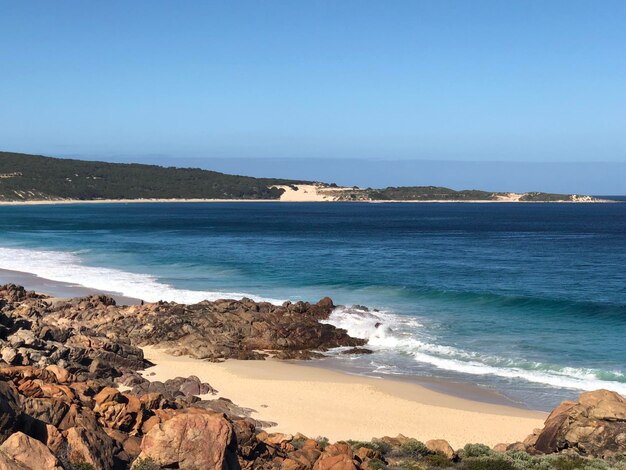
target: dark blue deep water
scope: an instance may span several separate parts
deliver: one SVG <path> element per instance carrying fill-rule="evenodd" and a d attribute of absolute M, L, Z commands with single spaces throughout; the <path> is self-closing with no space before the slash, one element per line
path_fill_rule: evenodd
<path fill-rule="evenodd" d="M 369 313 L 358 307 L 337 309 L 330 320 L 355 335 L 369 338 L 375 355 L 345 360 L 346 366 L 361 373 L 430 376 L 491 387 L 528 406 L 544 409 L 585 389 L 608 388 L 626 394 L 626 204 L 460 204 L 249 203 L 177 204 L 116 204 L 0 207 L 0 268 L 29 272 L 46 278 L 80 284 L 149 300 L 165 299 L 187 302 L 242 295 L 279 301 L 290 299 L 316 300 L 329 294 L 337 304 L 368 306 Z"/>

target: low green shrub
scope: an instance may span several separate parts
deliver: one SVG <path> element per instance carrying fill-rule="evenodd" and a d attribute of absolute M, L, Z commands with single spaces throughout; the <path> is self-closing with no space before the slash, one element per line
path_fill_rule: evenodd
<path fill-rule="evenodd" d="M 369 442 L 367 441 L 360 441 L 348 440 L 347 443 L 352 447 L 353 451 L 357 451 L 358 449 L 363 447 L 374 450 L 379 452 L 383 455 L 387 454 L 391 449 L 391 445 L 383 441 L 378 440 Z"/>
<path fill-rule="evenodd" d="M 150 458 L 141 459 L 143 458 L 139 458 L 133 463 L 132 470 L 161 470 L 161 467 L 153 460 Z"/>
<path fill-rule="evenodd" d="M 470 457 L 463 460 L 464 468 L 468 470 L 516 470 L 516 469 L 512 462 L 505 457 L 501 456 L 483 456 L 485 455 L 477 457 Z"/>
<path fill-rule="evenodd" d="M 431 454 L 431 452 L 426 446 L 423 442 L 414 439 L 410 439 L 401 445 L 401 450 L 403 454 L 412 458 L 417 459 Z"/>
<path fill-rule="evenodd" d="M 489 447 L 483 444 L 466 444 L 462 450 L 460 454 L 462 458 L 482 457 L 491 456 L 495 453 Z"/>
<path fill-rule="evenodd" d="M 320 436 L 315 439 L 317 442 L 319 446 L 322 451 L 329 445 L 329 438 Z"/>
<path fill-rule="evenodd" d="M 93 465 L 87 463 L 81 462 L 77 462 L 75 463 L 70 463 L 70 466 L 71 470 L 95 470 L 93 466 Z"/>
<path fill-rule="evenodd" d="M 439 453 L 433 453 L 435 454 L 430 454 L 424 457 L 422 461 L 430 468 L 448 468 L 454 465 L 443 455 Z"/>
<path fill-rule="evenodd" d="M 554 455 L 542 457 L 543 461 L 549 463 L 551 469 L 558 470 L 568 470 L 585 469 L 586 464 L 590 462 L 579 457 L 574 456 Z"/>
<path fill-rule="evenodd" d="M 425 466 L 414 460 L 407 460 L 401 462 L 398 467 L 393 467 L 393 469 L 388 469 L 391 470 L 399 469 L 404 470 L 424 470 Z"/>
<path fill-rule="evenodd" d="M 293 439 L 293 440 L 289 442 L 298 450 L 302 449 L 306 440 L 307 439 Z"/>
<path fill-rule="evenodd" d="M 387 468 L 384 462 L 378 459 L 372 459 L 368 461 L 368 465 L 371 470 L 384 470 Z"/>

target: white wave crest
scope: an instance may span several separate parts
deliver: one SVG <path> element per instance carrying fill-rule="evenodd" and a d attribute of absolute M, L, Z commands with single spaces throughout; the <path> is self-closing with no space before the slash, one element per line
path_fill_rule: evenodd
<path fill-rule="evenodd" d="M 177 288 L 161 282 L 156 277 L 146 274 L 133 273 L 112 268 L 89 266 L 83 265 L 78 253 L 10 248 L 0 248 L 0 268 L 10 270 L 30 273 L 45 279 L 73 284 L 85 287 L 119 294 L 124 296 L 142 299 L 149 302 L 153 302 L 161 300 L 182 303 L 195 303 L 204 300 L 214 300 L 226 298 L 237 299 L 247 297 L 257 301 L 264 301 L 279 304 L 284 300 L 266 298 L 244 293 L 234 292 L 197 291 Z"/>
<path fill-rule="evenodd" d="M 378 350 L 393 351 L 408 355 L 418 362 L 427 364 L 443 370 L 474 375 L 491 375 L 509 379 L 520 379 L 559 388 L 565 388 L 589 391 L 603 388 L 626 395 L 626 383 L 608 380 L 603 380 L 597 377 L 603 371 L 570 367 L 558 368 L 539 363 L 521 363 L 510 359 L 482 356 L 478 353 L 465 351 L 453 347 L 435 344 L 419 338 L 419 323 L 413 318 L 382 312 L 371 312 L 353 308 L 337 307 L 326 322 L 346 330 L 352 336 L 368 340 L 368 346 Z M 610 373 L 617 377 L 624 377 L 623 373 L 616 371 Z"/>

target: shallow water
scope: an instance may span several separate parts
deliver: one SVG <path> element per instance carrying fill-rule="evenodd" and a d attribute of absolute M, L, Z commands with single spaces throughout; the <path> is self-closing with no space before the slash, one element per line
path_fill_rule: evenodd
<path fill-rule="evenodd" d="M 369 338 L 374 355 L 337 358 L 353 371 L 368 374 L 425 375 L 490 387 L 529 407 L 545 409 L 586 389 L 607 388 L 626 394 L 626 204 L 370 204 L 286 203 L 148 204 L 124 204 L 0 207 L 0 268 L 34 273 L 46 278 L 84 285 L 150 301 L 161 299 L 187 302 L 243 295 L 278 302 L 288 299 L 316 300 L 328 294 L 339 304 L 368 306 L 369 312 L 356 308 L 337 308 L 330 321 L 355 335 Z"/>

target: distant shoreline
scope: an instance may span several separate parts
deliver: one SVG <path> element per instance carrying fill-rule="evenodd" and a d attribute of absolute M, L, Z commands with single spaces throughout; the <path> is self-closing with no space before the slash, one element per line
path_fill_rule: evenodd
<path fill-rule="evenodd" d="M 441 204 L 450 203 L 459 203 L 482 204 L 487 203 L 510 204 L 595 204 L 618 203 L 623 202 L 615 200 L 601 199 L 586 201 L 520 201 L 498 200 L 358 200 L 354 201 L 346 200 L 330 200 L 322 201 L 300 200 L 260 199 L 166 199 L 157 198 L 153 199 L 106 199 L 84 200 L 69 199 L 53 200 L 0 201 L 0 206 L 57 205 L 100 204 L 125 204 L 148 203 L 268 203 L 359 203 L 381 204 L 388 203 L 437 203 Z"/>

